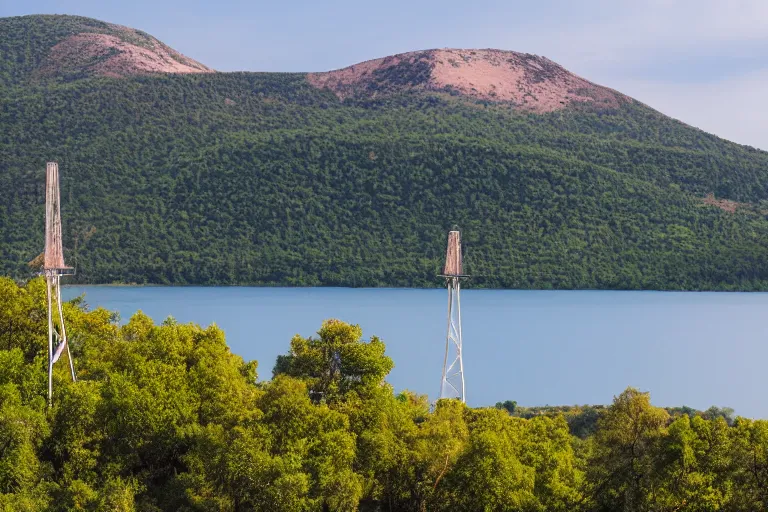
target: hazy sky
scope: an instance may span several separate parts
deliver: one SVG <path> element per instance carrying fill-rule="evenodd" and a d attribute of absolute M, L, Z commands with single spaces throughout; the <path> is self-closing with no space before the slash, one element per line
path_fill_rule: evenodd
<path fill-rule="evenodd" d="M 544 55 L 589 80 L 617 89 L 667 114 L 722 137 L 768 150 L 768 0 L 555 0 L 519 1 L 393 0 L 373 2 L 362 0 L 269 1 L 224 0 L 201 2 L 190 0 L 135 0 L 119 2 L 110 0 L 0 0 L 0 16 L 46 13 L 77 14 L 142 29 L 185 54 L 219 70 L 280 71 L 320 71 L 342 67 L 364 60 L 412 50 L 444 47 L 465 48 L 498 48 Z"/>

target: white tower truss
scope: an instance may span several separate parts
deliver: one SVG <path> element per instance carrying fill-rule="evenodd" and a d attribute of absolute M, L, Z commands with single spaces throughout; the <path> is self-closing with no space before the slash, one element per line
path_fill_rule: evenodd
<path fill-rule="evenodd" d="M 61 296 L 60 279 L 62 275 L 71 275 L 75 272 L 65 264 L 63 255 L 62 232 L 60 208 L 60 196 L 58 163 L 48 162 L 46 172 L 46 229 L 43 273 L 47 282 L 48 332 L 48 401 L 50 407 L 52 398 L 53 376 L 53 366 L 65 350 L 69 361 L 71 377 L 75 381 L 76 377 L 72 358 L 70 352 L 64 319 Z M 54 316 L 54 307 L 58 314 Z"/>
<path fill-rule="evenodd" d="M 439 398 L 457 398 L 466 404 L 463 358 L 462 356 L 463 348 L 461 317 L 461 303 L 460 298 L 461 280 L 467 277 L 463 272 L 463 268 L 460 231 L 449 231 L 445 267 L 442 275 L 446 280 L 448 295 L 447 330 L 444 361 Z"/>

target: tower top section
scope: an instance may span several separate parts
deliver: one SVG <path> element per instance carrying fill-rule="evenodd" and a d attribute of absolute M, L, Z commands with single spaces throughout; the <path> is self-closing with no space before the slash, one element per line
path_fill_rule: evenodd
<path fill-rule="evenodd" d="M 466 277 L 463 271 L 463 265 L 461 245 L 461 238 L 460 231 L 456 230 L 453 230 L 448 233 L 448 240 L 446 256 L 446 260 L 444 268 L 443 275 L 447 277 Z"/>
<path fill-rule="evenodd" d="M 73 273 L 71 267 L 66 266 L 64 260 L 62 238 L 62 230 L 60 206 L 59 170 L 57 162 L 48 162 L 46 170 L 46 227 L 44 261 L 43 270 L 50 273 L 65 274 Z"/>

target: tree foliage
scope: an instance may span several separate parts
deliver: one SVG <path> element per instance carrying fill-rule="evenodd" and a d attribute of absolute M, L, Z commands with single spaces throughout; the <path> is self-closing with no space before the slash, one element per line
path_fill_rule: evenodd
<path fill-rule="evenodd" d="M 540 409 L 504 406 L 472 409 L 455 400 L 440 400 L 431 411 L 428 398 L 405 391 L 396 395 L 384 379 L 392 366 L 380 339 L 363 340 L 361 327 L 334 320 L 324 322 L 316 338 L 293 338 L 288 356 L 280 357 L 271 381 L 257 382 L 256 365 L 230 353 L 220 329 L 178 324 L 170 318 L 158 326 L 139 312 L 121 327 L 111 313 L 100 309 L 89 311 L 79 298 L 64 307 L 79 379 L 72 384 L 65 364 L 56 365 L 53 408 L 46 408 L 46 345 L 40 341 L 45 329 L 45 288 L 40 278 L 20 287 L 5 277 L 0 281 L 0 510 L 177 511 L 453 511 L 754 511 L 768 507 L 768 421 L 736 418 L 725 408 L 698 412 L 687 408 L 663 409 L 652 406 L 648 394 L 629 387 L 608 406 Z"/>
<path fill-rule="evenodd" d="M 367 342 L 362 342 L 362 329 L 357 325 L 350 325 L 338 320 L 326 320 L 318 332 L 318 338 L 296 336 L 292 339 L 290 353 L 284 356 L 279 356 L 274 371 L 274 375 L 286 374 L 306 381 L 314 401 L 334 402 L 347 397 L 350 393 L 365 394 L 372 388 L 379 387 L 393 367 L 392 359 L 384 355 L 385 346 L 376 336 Z"/>

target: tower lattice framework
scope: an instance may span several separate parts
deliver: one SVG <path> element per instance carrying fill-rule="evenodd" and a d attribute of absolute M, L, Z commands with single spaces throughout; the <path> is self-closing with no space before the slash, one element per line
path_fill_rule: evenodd
<path fill-rule="evenodd" d="M 461 302 L 460 298 L 461 280 L 469 276 L 463 274 L 463 267 L 460 232 L 455 230 L 449 232 L 445 267 L 442 275 L 446 280 L 448 295 L 447 330 L 444 361 L 439 398 L 456 398 L 466 403 L 463 357 L 463 346 L 461 316 Z"/>
<path fill-rule="evenodd" d="M 62 305 L 60 281 L 62 276 L 75 274 L 73 269 L 65 264 L 63 255 L 62 232 L 60 205 L 59 171 L 57 162 L 48 162 L 46 170 L 46 226 L 43 271 L 47 284 L 48 332 L 48 401 L 50 406 L 53 393 L 53 366 L 65 350 L 67 354 L 72 380 L 77 380 L 69 347 Z"/>

